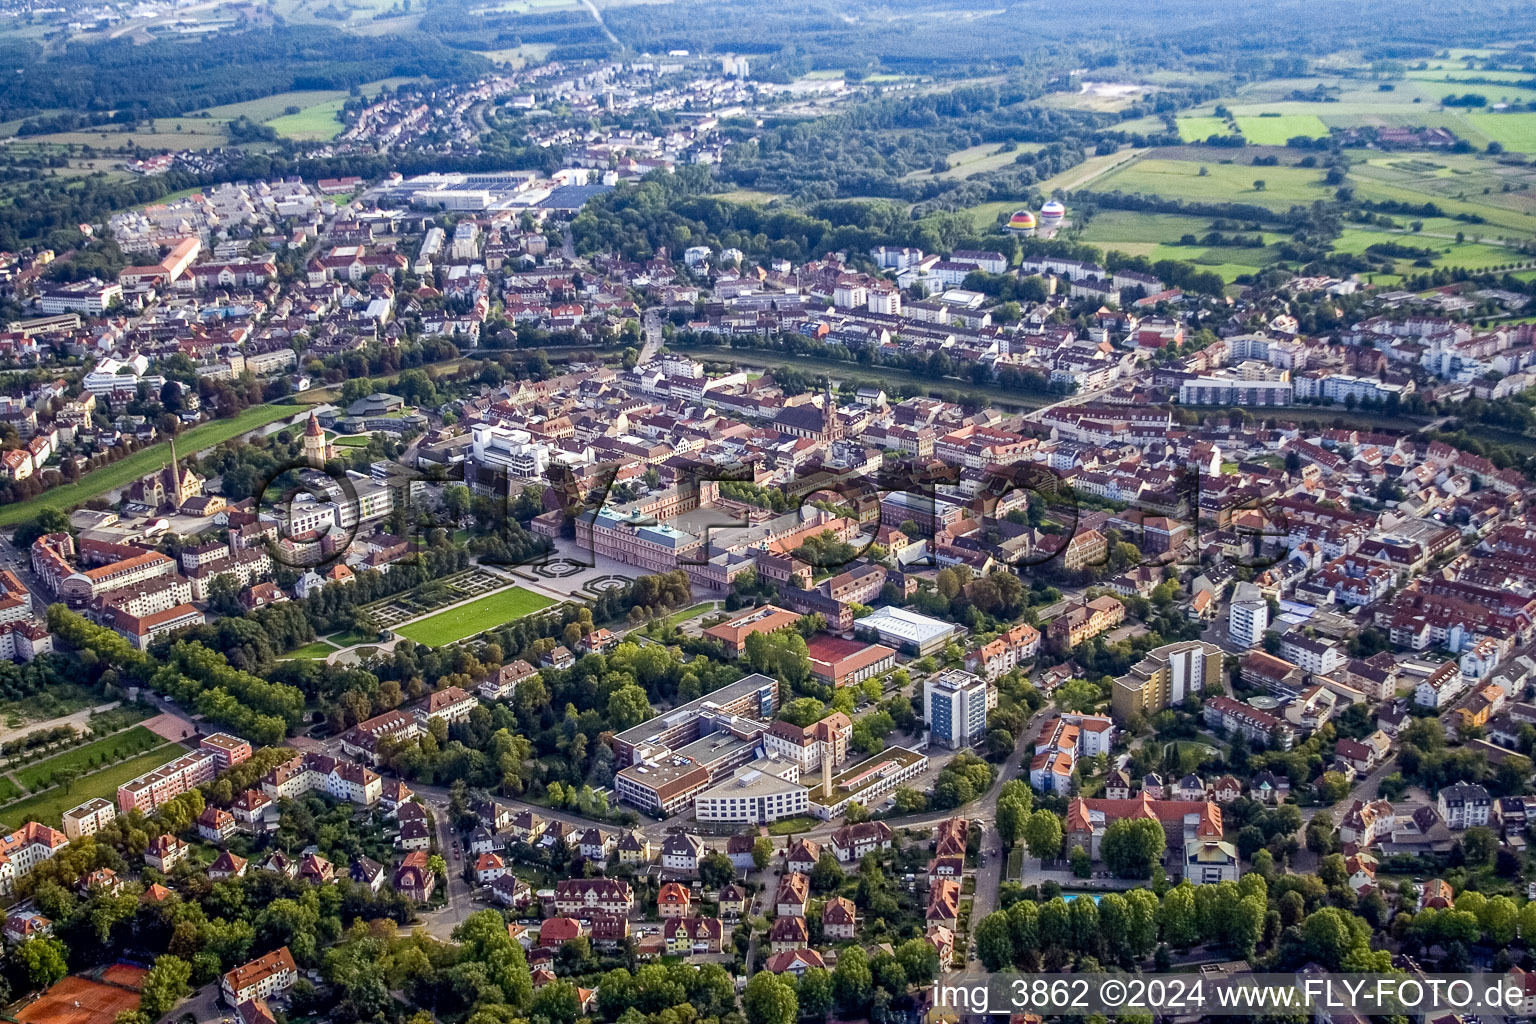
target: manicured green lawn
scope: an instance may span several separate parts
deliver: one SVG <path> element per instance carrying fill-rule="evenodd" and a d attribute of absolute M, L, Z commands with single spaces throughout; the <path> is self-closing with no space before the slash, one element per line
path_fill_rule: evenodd
<path fill-rule="evenodd" d="M 795 817 L 783 818 L 768 824 L 768 830 L 771 835 L 786 835 L 806 831 L 821 824 L 819 819 L 808 816 L 799 816 Z"/>
<path fill-rule="evenodd" d="M 316 641 L 291 651 L 284 658 L 299 660 L 323 660 L 340 648 L 324 641 Z"/>
<path fill-rule="evenodd" d="M 1330 133 L 1320 118 L 1312 114 L 1287 114 L 1275 117 L 1255 116 L 1238 116 L 1237 122 L 1243 134 L 1253 145 L 1284 145 L 1291 138 L 1301 136 L 1312 138 L 1325 137 Z"/>
<path fill-rule="evenodd" d="M 58 828 L 64 811 L 92 798 L 114 799 L 118 786 L 165 763 L 185 749 L 174 744 L 167 745 L 77 780 L 66 791 L 54 790 L 0 809 L 0 819 L 10 828 L 18 827 L 31 819 Z"/>
<path fill-rule="evenodd" d="M 705 602 L 675 613 L 668 617 L 668 624 L 677 625 L 713 610 L 717 607 L 714 602 Z"/>
<path fill-rule="evenodd" d="M 164 739 L 142 726 L 137 726 L 123 733 L 103 738 L 24 767 L 13 774 L 29 791 L 50 784 L 51 776 L 61 769 L 76 769 L 87 771 L 100 764 L 115 751 L 125 755 L 139 753 L 164 745 Z"/>
<path fill-rule="evenodd" d="M 440 646 L 453 643 L 554 604 L 553 600 L 523 588 L 514 586 L 396 629 L 398 635 L 429 646 Z"/>
<path fill-rule="evenodd" d="M 18 798 L 23 795 L 22 792 L 8 777 L 0 776 L 0 803 L 5 803 Z"/>
<path fill-rule="evenodd" d="M 349 435 L 336 437 L 333 442 L 335 445 L 347 447 L 356 447 L 360 448 L 367 447 L 371 440 L 371 435 L 363 435 Z"/>
<path fill-rule="evenodd" d="M 0 509 L 0 526 L 13 526 L 31 519 L 45 508 L 69 509 L 112 490 L 124 487 L 133 481 L 163 467 L 169 456 L 169 443 L 159 443 L 140 450 L 110 465 L 89 473 L 76 482 L 52 488 L 34 498 Z M 287 405 L 265 404 L 249 408 L 232 418 L 214 420 L 198 425 L 177 437 L 178 453 L 184 457 L 202 449 L 214 446 L 283 418 L 299 415 L 300 409 Z"/>

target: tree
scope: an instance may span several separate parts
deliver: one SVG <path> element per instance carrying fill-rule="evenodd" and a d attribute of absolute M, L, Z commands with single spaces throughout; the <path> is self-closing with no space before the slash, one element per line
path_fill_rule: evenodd
<path fill-rule="evenodd" d="M 986 916 L 976 928 L 977 954 L 986 970 L 993 972 L 1001 971 L 1013 965 L 1014 957 L 1013 933 L 1007 912 L 995 911 Z"/>
<path fill-rule="evenodd" d="M 1468 868 L 1478 868 L 1487 866 L 1492 860 L 1498 845 L 1498 840 L 1490 828 L 1480 826 L 1467 829 L 1461 838 L 1462 850 Z"/>
<path fill-rule="evenodd" d="M 860 946 L 852 946 L 842 952 L 833 973 L 834 996 L 842 1015 L 856 1017 L 863 1016 L 871 998 L 873 987 L 873 977 L 865 951 Z"/>
<path fill-rule="evenodd" d="M 835 891 L 843 882 L 844 872 L 834 855 L 829 852 L 822 852 L 811 872 L 810 881 L 813 889 L 818 892 L 827 893 Z"/>
<path fill-rule="evenodd" d="M 574 1024 L 581 1015 L 580 997 L 574 985 L 564 980 L 557 980 L 542 986 L 533 996 L 530 1008 L 530 1018 L 537 1021 L 541 1020 L 550 1024 Z"/>
<path fill-rule="evenodd" d="M 1342 772 L 1330 771 L 1325 771 L 1316 785 L 1317 797 L 1320 803 L 1330 805 L 1338 802 L 1348 795 L 1350 788 L 1349 781 Z"/>
<path fill-rule="evenodd" d="M 925 938 L 913 938 L 896 948 L 896 956 L 910 984 L 921 987 L 927 986 L 937 979 L 941 968 L 937 951 Z"/>
<path fill-rule="evenodd" d="M 1498 895 L 1488 899 L 1479 918 L 1489 945 L 1496 949 L 1503 949 L 1513 942 L 1518 932 L 1520 915 L 1519 907 L 1508 896 Z"/>
<path fill-rule="evenodd" d="M 744 992 L 743 1006 L 748 1024 L 795 1024 L 798 1013 L 798 1000 L 795 990 L 789 981 L 768 971 L 761 971 L 753 975 Z"/>
<path fill-rule="evenodd" d="M 810 968 L 801 978 L 796 988 L 800 1016 L 804 1019 L 813 1021 L 822 1020 L 829 1014 L 833 1006 L 833 982 L 831 973 L 824 968 Z"/>
<path fill-rule="evenodd" d="M 68 972 L 66 949 L 61 941 L 50 936 L 30 938 L 18 947 L 17 954 L 27 971 L 27 976 L 32 984 L 40 988 L 47 988 L 65 976 Z"/>
<path fill-rule="evenodd" d="M 152 1019 L 158 1020 L 191 992 L 190 984 L 192 968 L 190 963 L 176 956 L 167 954 L 157 958 L 142 980 L 140 992 L 140 1009 Z"/>
<path fill-rule="evenodd" d="M 1107 868 L 1118 877 L 1130 879 L 1146 879 L 1151 877 L 1153 867 L 1160 862 L 1166 847 L 1166 837 L 1159 822 L 1146 819 L 1119 819 L 1107 825 L 1100 847 L 1102 857 Z"/>
<path fill-rule="evenodd" d="M 1161 928 L 1167 942 L 1178 948 L 1186 948 L 1194 944 L 1199 938 L 1199 923 L 1193 886 L 1186 882 L 1169 890 L 1164 896 L 1159 913 Z"/>
<path fill-rule="evenodd" d="M 612 692 L 607 703 L 608 723 L 610 728 L 617 730 L 627 729 L 651 717 L 651 707 L 645 690 L 635 683 L 629 681 Z"/>
<path fill-rule="evenodd" d="M 1034 812 L 1024 825 L 1023 834 L 1025 842 L 1031 855 L 1041 859 L 1054 859 L 1060 855 L 1064 834 L 1060 817 L 1051 811 L 1042 809 Z"/>
<path fill-rule="evenodd" d="M 760 871 L 766 869 L 772 861 L 774 847 L 772 841 L 765 836 L 757 839 L 753 846 L 752 852 L 754 867 Z"/>
<path fill-rule="evenodd" d="M 710 852 L 699 860 L 698 866 L 699 878 L 707 888 L 717 888 L 731 881 L 735 875 L 735 869 L 729 857 L 717 850 Z"/>
<path fill-rule="evenodd" d="M 999 792 L 996 826 L 1005 846 L 1011 848 L 1021 836 L 1033 803 L 1033 794 L 1026 783 L 1016 779 L 1004 783 Z"/>

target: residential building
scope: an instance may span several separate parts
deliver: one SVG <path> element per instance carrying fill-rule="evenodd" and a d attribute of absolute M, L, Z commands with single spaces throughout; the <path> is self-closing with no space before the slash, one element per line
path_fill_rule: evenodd
<path fill-rule="evenodd" d="M 285 946 L 227 972 L 221 979 L 221 993 L 227 1003 L 233 1006 L 254 999 L 268 999 L 286 992 L 298 979 L 299 973 L 289 948 Z"/>
<path fill-rule="evenodd" d="M 1244 647 L 1254 647 L 1261 644 L 1269 623 L 1269 610 L 1268 599 L 1256 584 L 1241 581 L 1236 587 L 1229 607 L 1228 636 L 1233 644 Z"/>
<path fill-rule="evenodd" d="M 116 819 L 117 809 L 113 802 L 100 798 L 94 798 L 64 812 L 62 819 L 65 835 L 70 839 L 76 839 L 82 836 L 93 834 Z"/>
<path fill-rule="evenodd" d="M 1461 829 L 1488 825 L 1492 806 L 1492 798 L 1484 786 L 1468 783 L 1458 783 L 1441 788 L 1437 796 L 1436 805 L 1440 816 L 1450 829 Z"/>
<path fill-rule="evenodd" d="M 1123 724 L 1136 714 L 1149 717 L 1166 708 L 1182 704 L 1187 696 L 1198 696 L 1208 689 L 1222 689 L 1223 650 L 1217 645 L 1197 640 L 1164 645 L 1149 652 L 1125 675 L 1115 680 L 1112 697 L 1112 708 L 1115 719 Z"/>

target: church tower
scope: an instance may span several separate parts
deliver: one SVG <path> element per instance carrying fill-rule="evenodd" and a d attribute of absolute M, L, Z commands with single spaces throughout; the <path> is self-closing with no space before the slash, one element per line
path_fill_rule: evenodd
<path fill-rule="evenodd" d="M 821 440 L 831 441 L 841 439 L 842 431 L 837 412 L 836 404 L 829 380 L 823 394 Z"/>
<path fill-rule="evenodd" d="M 173 435 L 170 439 L 170 453 L 165 491 L 167 500 L 174 508 L 179 509 L 190 496 L 185 493 L 185 480 L 179 464 L 175 446 L 175 439 Z"/>

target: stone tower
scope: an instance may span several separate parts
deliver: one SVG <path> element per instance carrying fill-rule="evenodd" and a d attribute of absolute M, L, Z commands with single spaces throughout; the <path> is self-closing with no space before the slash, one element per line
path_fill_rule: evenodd
<path fill-rule="evenodd" d="M 312 410 L 305 430 L 303 440 L 303 455 L 306 462 L 316 469 L 323 468 L 327 459 L 329 447 L 326 443 L 323 430 L 319 424 L 315 414 Z"/>

